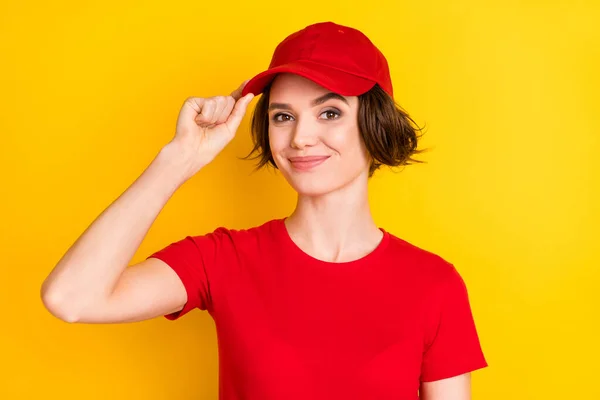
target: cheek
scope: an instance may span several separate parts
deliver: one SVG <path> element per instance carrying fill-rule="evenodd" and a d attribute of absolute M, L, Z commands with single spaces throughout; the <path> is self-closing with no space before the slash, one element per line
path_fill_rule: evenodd
<path fill-rule="evenodd" d="M 356 161 L 356 157 L 361 156 L 361 157 L 366 153 L 366 149 L 358 130 L 354 128 L 351 129 L 335 131 L 325 139 L 325 144 L 339 154 L 345 162 L 348 161 Z"/>
<path fill-rule="evenodd" d="M 272 153 L 274 155 L 280 152 L 282 148 L 282 144 L 281 137 L 280 135 L 275 135 L 270 129 L 268 132 L 269 145 Z"/>
<path fill-rule="evenodd" d="M 288 147 L 289 142 L 287 137 L 284 132 L 280 131 L 273 132 L 269 129 L 268 135 L 269 141 L 269 145 L 271 152 L 272 156 L 277 164 L 279 164 L 279 161 L 285 152 Z"/>

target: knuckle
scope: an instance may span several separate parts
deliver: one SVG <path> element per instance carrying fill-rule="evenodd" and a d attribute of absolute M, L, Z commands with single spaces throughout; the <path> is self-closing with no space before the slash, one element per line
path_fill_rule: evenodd
<path fill-rule="evenodd" d="M 186 103 L 191 104 L 196 104 L 196 97 L 194 96 L 190 96 L 185 99 L 184 104 Z"/>
<path fill-rule="evenodd" d="M 210 113 L 214 112 L 215 105 L 215 101 L 212 99 L 208 99 L 204 104 L 204 106 L 202 110 L 202 114 L 207 115 Z"/>
<path fill-rule="evenodd" d="M 223 96 L 219 96 L 217 100 L 218 105 L 221 110 L 225 108 L 227 105 L 227 101 L 225 97 Z"/>

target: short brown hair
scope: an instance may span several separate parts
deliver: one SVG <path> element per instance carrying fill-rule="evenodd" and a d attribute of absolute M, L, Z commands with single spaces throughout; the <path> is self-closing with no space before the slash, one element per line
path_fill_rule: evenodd
<path fill-rule="evenodd" d="M 412 119 L 377 83 L 371 90 L 359 96 L 358 123 L 360 133 L 372 160 L 369 171 L 369 177 L 383 165 L 394 167 L 424 162 L 411 158 L 416 154 L 424 152 L 426 150 L 417 149 L 418 141 L 423 135 L 422 131 Z M 256 170 L 268 165 L 277 168 L 272 156 L 268 136 L 269 118 L 268 114 L 269 96 L 271 84 L 269 84 L 258 101 L 253 113 L 251 123 L 251 133 L 254 145 L 250 153 L 244 158 L 258 159 Z"/>

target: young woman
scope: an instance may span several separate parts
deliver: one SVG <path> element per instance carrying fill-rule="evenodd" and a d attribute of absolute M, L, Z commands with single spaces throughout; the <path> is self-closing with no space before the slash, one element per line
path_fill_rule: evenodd
<path fill-rule="evenodd" d="M 188 98 L 180 111 L 174 136 L 139 178 L 93 222 L 62 258 L 42 285 L 42 298 L 50 313 L 67 322 L 106 323 L 137 321 L 162 316 L 175 320 L 193 309 L 207 310 L 215 320 L 219 345 L 220 369 L 220 399 L 393 399 L 470 400 L 470 372 L 487 366 L 478 338 L 464 282 L 451 262 L 396 237 L 374 223 L 367 196 L 367 180 L 381 165 L 396 166 L 408 164 L 417 150 L 418 136 L 409 116 L 395 104 L 387 62 L 382 53 L 358 30 L 328 22 L 311 25 L 287 37 L 275 50 L 269 69 L 242 84 L 230 97 Z M 204 235 L 186 237 L 150 255 L 146 260 L 126 268 L 156 217 L 176 190 L 212 160 L 233 137 L 253 96 L 261 94 L 251 124 L 259 167 L 269 164 L 278 169 L 298 194 L 296 207 L 292 214 L 249 229 L 235 230 L 222 227 Z"/>

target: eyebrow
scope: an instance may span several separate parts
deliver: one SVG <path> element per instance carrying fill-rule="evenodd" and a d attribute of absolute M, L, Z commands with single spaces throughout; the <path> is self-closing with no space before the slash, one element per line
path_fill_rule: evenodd
<path fill-rule="evenodd" d="M 348 105 L 349 104 L 346 98 L 336 93 L 330 92 L 313 100 L 311 104 L 313 107 L 321 104 L 331 99 L 337 99 L 342 101 Z M 268 108 L 268 112 L 269 111 L 276 109 L 292 110 L 291 104 L 282 103 L 271 103 Z"/>

